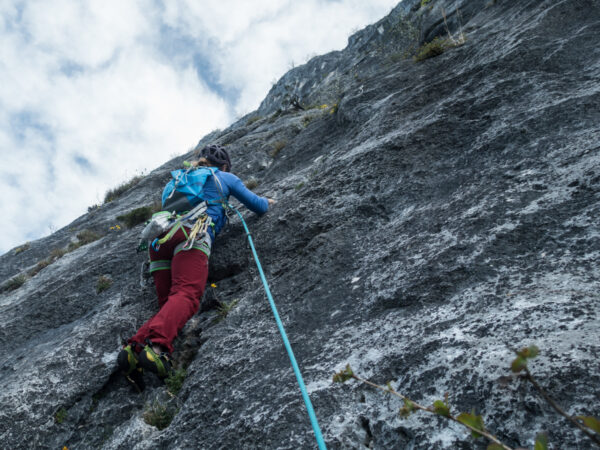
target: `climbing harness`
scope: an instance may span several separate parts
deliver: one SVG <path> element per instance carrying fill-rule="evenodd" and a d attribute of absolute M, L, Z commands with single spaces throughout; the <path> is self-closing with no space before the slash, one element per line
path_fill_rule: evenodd
<path fill-rule="evenodd" d="M 320 450 L 326 450 L 325 443 L 311 402 L 306 389 L 299 367 L 297 363 L 291 346 L 280 318 L 261 265 L 255 248 L 251 236 L 250 232 L 244 219 L 240 212 L 227 202 L 226 207 L 234 211 L 240 218 L 246 233 L 260 276 L 275 319 L 290 360 L 305 403 L 318 446 Z"/>
<path fill-rule="evenodd" d="M 188 250 L 192 248 L 197 237 L 204 237 L 207 233 L 208 228 L 212 225 L 212 219 L 206 214 L 207 202 L 202 202 L 189 212 L 183 215 L 162 211 L 153 215 L 150 222 L 142 232 L 141 237 L 144 240 L 152 240 L 151 247 L 158 252 L 160 245 L 170 240 L 177 231 L 181 229 L 186 237 L 186 244 L 182 250 Z M 168 232 L 161 238 L 156 237 L 168 230 Z M 190 228 L 190 233 L 187 232 L 186 227 Z"/>
<path fill-rule="evenodd" d="M 172 238 L 180 228 L 187 239 L 175 248 L 175 252 L 188 250 L 195 248 L 210 252 L 210 236 L 207 231 L 209 226 L 214 226 L 210 217 L 206 212 L 209 205 L 222 205 L 228 218 L 231 211 L 238 215 L 243 225 L 271 308 L 298 383 L 318 445 L 319 450 L 326 450 L 325 443 L 311 402 L 298 365 L 272 296 L 270 289 L 262 268 L 247 225 L 241 213 L 228 203 L 223 191 L 222 185 L 213 168 L 208 168 L 215 181 L 216 186 L 221 195 L 220 200 L 203 201 L 186 214 L 181 216 L 163 211 L 154 215 L 151 223 L 147 225 L 148 232 L 146 236 L 148 240 L 154 239 L 151 244 L 153 249 L 157 251 L 160 245 Z M 163 204 L 172 197 L 181 179 L 189 175 L 189 168 L 188 171 L 172 172 L 173 178 L 163 193 Z M 170 269 L 170 260 L 151 261 L 150 272 Z M 193 222 L 188 235 L 185 227 Z M 159 240 L 158 236 L 168 230 L 167 234 Z M 151 227 L 155 215 L 157 218 L 155 224 Z M 156 234 L 149 236 L 157 230 L 163 230 Z M 145 228 L 142 235 L 146 232 Z"/>

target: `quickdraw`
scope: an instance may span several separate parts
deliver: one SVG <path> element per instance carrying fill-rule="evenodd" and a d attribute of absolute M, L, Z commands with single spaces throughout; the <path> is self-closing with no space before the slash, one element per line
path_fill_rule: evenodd
<path fill-rule="evenodd" d="M 206 200 L 195 207 L 194 209 L 183 215 L 177 215 L 173 212 L 171 217 L 176 219 L 169 226 L 167 234 L 160 238 L 156 238 L 152 241 L 151 245 L 154 250 L 158 252 L 160 245 L 170 240 L 177 231 L 181 229 L 186 237 L 186 244 L 182 250 L 188 250 L 193 248 L 193 244 L 196 239 L 205 235 L 212 223 L 212 219 L 206 213 L 208 205 Z M 188 234 L 186 225 L 193 224 L 189 234 Z"/>
<path fill-rule="evenodd" d="M 202 237 L 207 233 L 208 229 L 212 222 L 212 219 L 206 213 L 204 215 L 198 218 L 195 223 L 191 230 L 186 242 L 182 248 L 183 251 L 189 250 L 193 248 L 195 240 L 198 235 Z"/>

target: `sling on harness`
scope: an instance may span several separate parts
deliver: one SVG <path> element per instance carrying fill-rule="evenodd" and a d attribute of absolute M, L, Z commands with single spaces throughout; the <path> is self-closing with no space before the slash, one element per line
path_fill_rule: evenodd
<path fill-rule="evenodd" d="M 186 237 L 186 242 L 182 250 L 188 250 L 192 248 L 195 240 L 199 237 L 203 238 L 207 236 L 208 227 L 212 225 L 212 219 L 205 213 L 208 206 L 207 202 L 202 202 L 188 213 L 183 215 L 178 215 L 172 212 L 170 219 L 165 228 L 159 235 L 168 230 L 168 233 L 161 238 L 156 237 L 152 242 L 152 248 L 157 252 L 160 245 L 170 240 L 177 231 L 181 229 Z M 188 234 L 186 228 L 191 228 Z M 160 220 L 165 216 L 159 216 Z"/>

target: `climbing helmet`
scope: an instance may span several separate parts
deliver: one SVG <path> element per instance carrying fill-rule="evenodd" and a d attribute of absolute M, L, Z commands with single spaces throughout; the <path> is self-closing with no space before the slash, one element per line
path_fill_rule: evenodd
<path fill-rule="evenodd" d="M 212 144 L 214 145 L 205 146 L 200 152 L 199 158 L 205 158 L 212 163 L 219 167 L 226 166 L 226 171 L 231 171 L 231 161 L 228 152 L 221 146 Z"/>

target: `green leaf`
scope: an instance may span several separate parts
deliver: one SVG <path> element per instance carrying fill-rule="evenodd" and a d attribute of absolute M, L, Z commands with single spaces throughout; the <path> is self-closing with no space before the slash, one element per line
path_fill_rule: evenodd
<path fill-rule="evenodd" d="M 470 426 L 475 429 L 480 431 L 484 431 L 484 426 L 483 419 L 481 415 L 476 415 L 473 413 L 462 413 L 458 415 L 457 420 L 462 423 Z M 481 434 L 471 430 L 471 433 L 474 438 L 478 438 L 481 437 Z"/>
<path fill-rule="evenodd" d="M 405 398 L 404 400 L 403 398 L 404 404 L 404 406 L 400 409 L 399 413 L 401 417 L 405 418 L 409 416 L 415 409 L 414 403 L 411 401 Z"/>
<path fill-rule="evenodd" d="M 448 405 L 441 400 L 436 400 L 433 405 L 434 412 L 439 415 L 447 417 L 451 416 L 450 415 L 450 413 Z"/>
<path fill-rule="evenodd" d="M 512 372 L 517 373 L 521 371 L 527 366 L 527 362 L 525 357 L 524 357 L 520 355 L 512 362 L 511 367 Z"/>
<path fill-rule="evenodd" d="M 536 357 L 539 353 L 539 349 L 536 345 L 532 345 L 528 347 L 523 349 L 519 352 L 520 356 L 522 356 L 525 358 L 532 359 Z"/>
<path fill-rule="evenodd" d="M 536 437 L 536 440 L 534 446 L 534 450 L 548 450 L 548 438 L 546 433 L 538 433 Z"/>
<path fill-rule="evenodd" d="M 504 449 L 501 445 L 494 443 L 492 443 L 487 446 L 486 450 L 504 450 Z"/>
<path fill-rule="evenodd" d="M 576 418 L 582 421 L 585 426 L 593 430 L 597 433 L 600 433 L 600 421 L 597 419 L 593 417 L 589 416 L 577 416 Z"/>
<path fill-rule="evenodd" d="M 334 374 L 333 378 L 333 382 L 336 382 L 343 383 L 352 378 L 354 374 L 349 364 L 348 364 L 345 369 L 339 372 Z"/>

